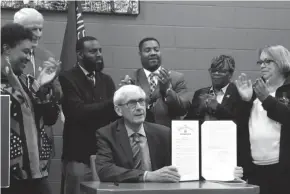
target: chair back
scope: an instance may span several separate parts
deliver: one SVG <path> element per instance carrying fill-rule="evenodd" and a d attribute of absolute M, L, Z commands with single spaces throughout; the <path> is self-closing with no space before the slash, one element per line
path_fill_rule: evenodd
<path fill-rule="evenodd" d="M 92 173 L 93 179 L 93 181 L 100 181 L 99 177 L 97 173 L 96 166 L 96 155 L 91 155 L 90 158 L 90 165 Z"/>

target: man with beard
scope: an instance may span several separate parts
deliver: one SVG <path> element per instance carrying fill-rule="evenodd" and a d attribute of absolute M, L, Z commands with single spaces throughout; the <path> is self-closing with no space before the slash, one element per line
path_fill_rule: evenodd
<path fill-rule="evenodd" d="M 209 71 L 212 83 L 212 86 L 200 89 L 196 91 L 192 100 L 192 104 L 185 119 L 190 120 L 201 120 L 200 124 L 206 120 L 231 120 L 235 121 L 235 117 L 236 113 L 235 109 L 237 104 L 240 100 L 240 97 L 235 84 L 231 83 L 231 79 L 235 69 L 235 63 L 234 59 L 230 56 L 225 55 L 221 55 L 213 58 Z"/>
<path fill-rule="evenodd" d="M 69 194 L 76 194 L 80 193 L 80 182 L 86 180 L 92 179 L 92 175 L 90 169 L 90 156 L 96 154 L 96 130 L 108 124 L 112 121 L 116 120 L 117 116 L 114 110 L 113 97 L 115 90 L 114 82 L 110 76 L 102 73 L 104 66 L 101 46 L 99 42 L 95 37 L 87 36 L 78 40 L 76 46 L 78 64 L 70 70 L 61 74 L 59 78 L 63 91 L 63 96 L 62 105 L 65 118 L 63 137 L 63 152 L 62 156 L 63 164 L 62 193 Z"/>
<path fill-rule="evenodd" d="M 158 40 L 152 37 L 148 37 L 141 40 L 139 44 L 139 53 L 141 60 L 143 68 L 138 69 L 131 75 L 126 75 L 124 79 L 122 80 L 120 85 L 129 84 L 134 84 L 139 86 L 145 91 L 148 101 L 147 108 L 147 112 L 146 121 L 153 122 L 170 127 L 172 119 L 179 119 L 186 114 L 187 110 L 190 105 L 190 97 L 191 95 L 188 91 L 186 83 L 183 74 L 175 71 L 170 70 L 170 71 L 161 66 L 161 57 L 160 44 Z"/>

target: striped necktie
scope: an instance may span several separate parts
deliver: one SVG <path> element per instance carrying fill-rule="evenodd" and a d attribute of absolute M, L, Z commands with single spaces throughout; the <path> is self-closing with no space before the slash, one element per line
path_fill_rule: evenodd
<path fill-rule="evenodd" d="M 133 155 L 134 169 L 141 169 L 142 165 L 142 158 L 140 142 L 140 135 L 137 133 L 135 133 L 131 135 L 132 139 L 132 144 L 131 144 Z"/>
<path fill-rule="evenodd" d="M 155 82 L 154 77 L 155 76 L 154 73 L 150 73 L 149 78 L 150 92 L 150 98 L 151 98 L 154 91 L 155 91 L 156 87 L 157 86 Z"/>

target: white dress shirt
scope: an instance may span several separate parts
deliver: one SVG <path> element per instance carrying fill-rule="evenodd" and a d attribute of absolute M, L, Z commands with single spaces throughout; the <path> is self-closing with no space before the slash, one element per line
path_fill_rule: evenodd
<path fill-rule="evenodd" d="M 227 89 L 229 85 L 228 83 L 227 85 L 222 88 L 219 92 L 215 92 L 212 86 L 210 89 L 210 93 L 212 91 L 216 95 L 216 99 L 219 104 L 221 104 Z"/>
<path fill-rule="evenodd" d="M 90 73 L 80 65 L 79 66 L 85 75 L 86 76 L 88 77 L 88 73 L 89 75 Z M 94 84 L 94 86 L 96 82 L 95 77 L 96 76 L 91 77 L 93 78 Z M 93 71 L 94 76 L 95 75 L 95 71 Z"/>
<path fill-rule="evenodd" d="M 149 76 L 151 73 L 158 74 L 159 74 L 159 72 L 161 68 L 161 65 L 158 69 L 153 72 L 151 72 L 144 68 L 143 69 L 147 78 L 148 82 L 149 83 L 150 83 L 150 79 Z M 153 79 L 156 85 L 158 84 L 158 80 L 157 76 L 154 76 Z"/>

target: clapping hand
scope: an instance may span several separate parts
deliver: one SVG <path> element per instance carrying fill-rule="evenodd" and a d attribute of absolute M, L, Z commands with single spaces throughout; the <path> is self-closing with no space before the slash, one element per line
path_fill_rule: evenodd
<path fill-rule="evenodd" d="M 205 110 L 207 107 L 208 99 L 210 98 L 210 94 L 206 94 L 208 93 L 199 95 L 199 108 L 198 106 L 199 111 Z"/>
<path fill-rule="evenodd" d="M 235 84 L 241 97 L 244 101 L 250 101 L 252 97 L 253 93 L 252 83 L 250 79 L 249 81 L 246 75 L 247 74 L 242 73 L 239 77 L 238 80 L 235 81 Z"/>
<path fill-rule="evenodd" d="M 129 75 L 127 75 L 121 80 L 121 84 L 120 82 L 119 85 L 120 87 L 124 85 L 127 85 L 134 84 L 132 78 L 131 79 Z"/>
<path fill-rule="evenodd" d="M 218 104 L 217 100 L 215 95 L 208 95 L 208 98 L 206 100 L 206 105 L 209 113 L 211 114 L 216 111 Z"/>
<path fill-rule="evenodd" d="M 218 103 L 215 96 L 207 93 L 205 94 L 203 94 L 199 96 L 199 112 L 202 112 L 204 110 L 211 114 L 215 111 L 216 111 L 218 104 Z"/>
<path fill-rule="evenodd" d="M 255 83 L 254 82 L 253 88 L 258 99 L 262 102 L 268 97 L 270 93 L 266 84 L 262 79 L 263 78 L 258 78 Z"/>
<path fill-rule="evenodd" d="M 167 89 L 171 87 L 172 87 L 171 82 L 170 71 L 162 67 L 161 66 L 159 73 L 157 74 L 156 75 L 159 82 L 159 88 L 161 93 L 165 94 Z"/>
<path fill-rule="evenodd" d="M 51 73 L 56 72 L 56 74 L 58 74 L 60 70 L 60 66 L 61 62 L 58 60 L 57 62 L 54 58 L 50 57 L 48 60 L 43 62 L 43 68 L 46 68 L 47 67 L 49 72 Z"/>
<path fill-rule="evenodd" d="M 52 58 L 49 58 L 49 60 L 44 62 L 43 65 L 44 68 L 43 68 L 38 77 L 37 80 L 40 85 L 41 86 L 45 85 L 51 82 L 58 74 L 60 70 L 60 66 L 61 62 L 56 60 Z"/>

